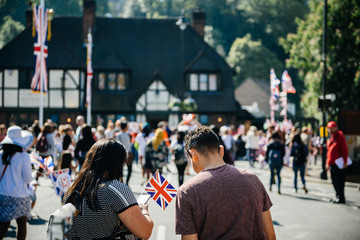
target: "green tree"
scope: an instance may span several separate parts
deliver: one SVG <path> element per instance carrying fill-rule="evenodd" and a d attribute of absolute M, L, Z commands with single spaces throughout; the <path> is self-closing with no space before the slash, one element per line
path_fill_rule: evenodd
<path fill-rule="evenodd" d="M 332 93 L 336 94 L 336 106 L 340 109 L 355 109 L 359 110 L 360 106 L 359 92 L 360 86 L 360 16 L 360 7 L 356 0 L 350 0 L 346 1 L 338 0 L 330 0 L 328 8 L 328 56 L 327 60 L 328 64 L 328 76 L 326 80 L 326 93 Z M 306 19 L 297 21 L 298 29 L 296 34 L 288 34 L 287 38 L 281 40 L 281 44 L 290 56 L 286 62 L 288 67 L 293 67 L 298 69 L 298 78 L 304 82 L 305 89 L 301 99 L 301 104 L 303 112 L 306 116 L 313 116 L 321 119 L 321 114 L 317 108 L 317 99 L 322 93 L 321 83 L 323 68 L 323 64 L 321 63 L 323 24 L 323 1 L 317 0 L 309 1 L 310 12 Z"/>
<path fill-rule="evenodd" d="M 274 68 L 278 75 L 283 70 L 284 64 L 279 60 L 275 54 L 265 47 L 262 44 L 260 40 L 256 41 L 252 41 L 250 33 L 244 36 L 246 37 L 236 39 L 231 47 L 227 60 L 230 66 L 234 68 L 236 72 L 236 77 L 235 75 L 234 82 L 235 86 L 239 86 L 241 82 L 248 78 L 265 79 L 269 79 L 270 68 Z"/>
<path fill-rule="evenodd" d="M 0 28 L 0 49 L 7 43 L 12 39 L 18 34 L 22 31 L 23 31 L 25 27 L 19 22 L 12 19 L 11 16 L 7 16 L 3 18 L 4 23 Z"/>

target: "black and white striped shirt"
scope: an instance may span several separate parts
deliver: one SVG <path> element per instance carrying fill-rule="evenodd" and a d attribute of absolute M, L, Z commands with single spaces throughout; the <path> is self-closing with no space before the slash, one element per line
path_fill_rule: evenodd
<path fill-rule="evenodd" d="M 109 237 L 120 221 L 118 214 L 123 212 L 132 206 L 137 205 L 137 201 L 133 193 L 129 187 L 123 183 L 116 180 L 100 183 L 97 195 L 100 208 L 97 212 L 91 210 L 88 206 L 85 199 L 84 199 L 82 204 L 81 215 L 80 214 L 74 219 L 73 226 L 68 233 L 68 239 L 96 239 Z M 126 236 L 126 239 L 138 239 L 133 235 L 129 236 Z M 128 231 L 125 227 L 120 231 Z"/>

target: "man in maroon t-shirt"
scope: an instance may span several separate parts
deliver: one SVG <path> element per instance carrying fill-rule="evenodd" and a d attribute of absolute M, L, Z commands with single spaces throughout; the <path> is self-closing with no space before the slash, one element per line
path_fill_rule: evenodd
<path fill-rule="evenodd" d="M 345 184 L 345 169 L 347 166 L 348 153 L 348 149 L 345 138 L 342 132 L 338 128 L 334 121 L 330 121 L 327 126 L 331 134 L 331 138 L 327 142 L 327 156 L 326 169 L 331 171 L 331 176 L 332 182 L 336 192 L 336 197 L 333 201 L 333 203 L 339 203 L 344 204 L 345 202 L 344 190 Z M 343 164 L 342 168 L 339 168 L 335 161 L 341 161 L 342 157 Z"/>
<path fill-rule="evenodd" d="M 183 240 L 202 239 L 210 240 L 213 239 L 221 240 L 238 239 L 276 239 L 271 216 L 269 208 L 273 205 L 263 185 L 260 181 L 257 176 L 244 170 L 240 170 L 233 166 L 224 163 L 223 159 L 224 149 L 215 133 L 207 127 L 200 127 L 189 132 L 185 138 L 185 149 L 189 158 L 191 159 L 194 170 L 198 175 L 184 183 L 179 189 L 176 199 L 176 234 L 181 234 Z"/>

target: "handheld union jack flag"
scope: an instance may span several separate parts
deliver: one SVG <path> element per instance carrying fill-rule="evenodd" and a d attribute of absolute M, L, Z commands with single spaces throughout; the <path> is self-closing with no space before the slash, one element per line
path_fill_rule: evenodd
<path fill-rule="evenodd" d="M 44 169 L 43 159 L 35 152 L 32 152 L 29 154 L 31 163 L 32 164 Z"/>
<path fill-rule="evenodd" d="M 177 194 L 177 190 L 162 176 L 161 175 L 158 170 L 157 170 L 153 177 L 151 178 L 149 182 L 145 188 L 145 190 L 162 209 L 164 210 L 176 195 Z"/>
<path fill-rule="evenodd" d="M 47 174 L 52 174 L 54 171 L 54 164 L 53 159 L 50 155 L 49 157 L 47 157 L 43 159 L 44 165 L 44 170 L 45 170 Z"/>
<path fill-rule="evenodd" d="M 31 89 L 36 92 L 47 92 L 48 82 L 47 70 L 46 65 L 46 59 L 48 55 L 48 49 L 46 45 L 47 30 L 48 24 L 48 11 L 40 6 L 34 6 L 34 22 L 36 33 L 34 47 L 34 55 L 36 56 L 34 77 L 33 75 L 31 85 Z M 42 84 L 42 89 L 41 88 L 41 82 Z"/>
<path fill-rule="evenodd" d="M 59 196 L 63 197 L 66 192 L 70 187 L 72 183 L 69 168 L 65 168 L 67 169 L 63 169 L 55 171 L 51 174 L 51 179 L 54 185 L 57 196 Z"/>

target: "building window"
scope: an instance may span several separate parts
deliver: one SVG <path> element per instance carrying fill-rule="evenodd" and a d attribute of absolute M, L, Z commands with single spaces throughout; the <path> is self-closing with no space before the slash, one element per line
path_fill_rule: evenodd
<path fill-rule="evenodd" d="M 219 74 L 213 73 L 190 73 L 187 78 L 188 80 L 189 91 L 197 91 L 201 92 L 210 91 L 217 91 L 220 89 L 219 82 L 220 84 L 219 78 Z"/>
<path fill-rule="evenodd" d="M 127 82 L 128 74 L 124 73 L 118 73 L 110 72 L 104 73 L 106 72 L 101 72 L 96 75 L 97 77 L 97 89 L 100 90 L 105 90 L 114 91 L 118 90 L 121 91 L 126 89 L 127 87 Z"/>

